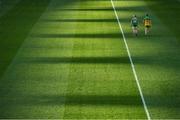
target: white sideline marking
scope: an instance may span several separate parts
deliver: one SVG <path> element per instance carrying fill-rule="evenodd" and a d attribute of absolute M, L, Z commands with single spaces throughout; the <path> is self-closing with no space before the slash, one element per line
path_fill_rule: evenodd
<path fill-rule="evenodd" d="M 111 0 L 112 7 L 113 7 L 116 18 L 119 26 L 120 31 L 121 31 L 123 38 L 126 48 L 128 54 L 132 69 L 134 75 L 138 88 L 141 98 L 145 111 L 147 116 L 148 120 L 151 120 L 151 118 L 148 110 L 147 107 L 144 97 L 142 91 L 141 87 L 139 83 L 139 82 L 135 68 L 131 55 L 131 54 L 129 50 L 128 44 L 127 43 L 126 38 L 124 34 L 124 31 L 123 31 L 121 23 L 117 14 L 115 6 L 113 0 Z"/>

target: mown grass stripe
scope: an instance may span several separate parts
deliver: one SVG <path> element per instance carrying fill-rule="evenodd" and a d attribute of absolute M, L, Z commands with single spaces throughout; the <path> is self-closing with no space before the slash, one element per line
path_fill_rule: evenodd
<path fill-rule="evenodd" d="M 113 0 L 111 0 L 111 2 L 115 15 L 117 19 L 118 24 L 123 37 L 123 38 L 126 48 L 128 54 L 132 69 L 134 75 L 138 88 L 141 98 L 145 111 L 147 116 L 148 120 L 151 120 L 151 118 L 148 110 L 147 107 L 143 94 L 139 81 L 136 71 L 133 60 L 132 59 L 130 51 L 127 43 L 126 38 L 124 34 L 124 31 L 123 31 L 121 23 L 118 15 L 117 14 L 115 6 Z"/>

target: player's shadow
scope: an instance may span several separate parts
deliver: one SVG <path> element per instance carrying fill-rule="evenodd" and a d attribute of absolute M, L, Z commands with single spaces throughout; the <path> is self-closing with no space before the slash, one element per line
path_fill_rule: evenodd
<path fill-rule="evenodd" d="M 128 56 L 126 57 L 45 57 L 29 58 L 24 58 L 26 59 L 19 61 L 21 62 L 39 64 L 58 64 L 67 63 L 84 64 L 122 64 L 122 63 L 126 64 L 130 64 Z"/>

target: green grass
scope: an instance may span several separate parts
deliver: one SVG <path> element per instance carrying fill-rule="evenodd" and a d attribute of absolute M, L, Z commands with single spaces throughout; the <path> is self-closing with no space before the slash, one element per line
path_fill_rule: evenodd
<path fill-rule="evenodd" d="M 0 16 L 4 15 L 5 14 L 17 4 L 20 0 L 12 0 L 14 1 L 10 0 L 1 0 L 0 7 Z"/>
<path fill-rule="evenodd" d="M 4 72 L 17 52 L 22 43 L 29 33 L 32 28 L 32 27 L 37 21 L 44 10 L 45 10 L 49 0 L 21 0 L 10 10 L 0 18 L 0 26 L 1 24 L 0 31 L 1 35 L 0 36 L 0 58 L 1 56 L 0 65 L 0 78 Z M 8 1 L 2 1 L 3 5 L 5 4 L 9 4 Z M 13 4 L 13 2 L 10 3 Z"/>
<path fill-rule="evenodd" d="M 167 26 L 161 22 L 161 16 L 157 16 L 146 6 L 148 3 L 141 1 L 134 1 L 128 2 L 122 1 L 118 1 L 120 2 L 116 2 L 116 6 L 122 7 L 126 7 L 127 5 L 132 7 L 128 12 L 123 11 L 119 11 L 119 16 L 123 16 L 124 14 L 127 15 L 121 19 L 125 19 L 122 24 L 128 43 L 136 68 L 140 81 L 147 105 L 152 118 L 160 119 L 161 118 L 169 119 L 174 118 L 180 118 L 179 113 L 180 109 L 179 105 L 180 101 L 179 87 L 178 87 L 180 76 L 179 74 L 180 58 L 179 54 L 180 52 L 178 40 L 173 31 L 178 29 L 178 27 L 171 29 Z M 153 21 L 153 25 L 152 30 L 150 35 L 146 37 L 143 33 L 143 27 L 142 22 L 140 25 L 140 35 L 136 38 L 131 35 L 131 29 L 132 28 L 128 27 L 129 23 L 126 19 L 130 18 L 131 14 L 137 14 L 141 22 L 142 18 L 147 11 L 152 17 Z M 174 25 L 173 19 L 171 21 L 169 25 Z M 164 12 L 168 11 L 172 11 L 166 8 Z M 142 6 L 135 7 L 137 4 Z"/>
<path fill-rule="evenodd" d="M 158 0 L 154 1 L 146 1 L 148 6 L 160 19 L 163 24 L 170 29 L 172 33 L 176 36 L 178 41 L 180 41 L 180 37 L 179 30 L 180 32 L 180 27 L 178 27 L 179 22 L 180 18 L 179 13 L 180 15 L 180 6 L 179 8 L 180 1 L 176 0 L 164 0 L 166 1 L 162 0 Z M 162 7 L 159 7 L 160 6 Z"/>
<path fill-rule="evenodd" d="M 4 38 L 10 40 L 2 42 L 5 50 L 13 44 L 16 49 L 10 49 L 12 54 L 5 54 L 4 57 L 10 61 L 15 56 L 9 67 L 3 75 L 0 84 L 0 118 L 63 118 L 68 119 L 72 118 L 76 119 L 89 118 L 116 119 L 114 118 L 129 119 L 147 119 L 137 87 L 126 50 L 111 4 L 110 0 L 52 0 L 48 8 L 38 21 L 38 17 L 27 23 L 27 28 L 24 33 L 23 28 L 19 28 L 17 32 L 11 33 L 7 32 L 16 24 L 10 19 L 5 17 L 0 19 L 1 21 L 5 21 L 10 25 L 4 24 Z M 179 81 L 180 77 L 179 73 L 180 69 L 179 45 L 172 29 L 165 26 L 161 21 L 162 18 L 158 16 L 148 8 L 147 3 L 140 0 L 134 1 L 114 1 L 127 40 L 142 88 L 149 112 L 152 118 L 180 118 L 179 113 L 180 109 L 179 102 Z M 141 19 L 145 12 L 149 12 L 153 19 L 153 27 L 150 36 L 143 36 L 143 27 L 140 26 L 141 33 L 137 38 L 132 35 L 129 21 L 133 14 L 137 14 Z M 23 20 L 21 16 L 25 13 L 18 10 L 23 6 L 22 2 L 15 9 L 8 13 L 12 16 L 16 16 L 19 21 L 17 26 L 22 27 Z M 40 10 L 36 8 L 39 14 L 43 12 L 47 3 L 43 4 L 39 1 L 40 6 L 44 9 Z M 26 3 L 32 9 L 31 2 L 27 0 Z M 33 28 L 31 23 L 36 23 Z M 26 10 L 29 7 L 22 7 Z M 31 17 L 31 12 L 27 15 Z M 14 37 L 14 42 L 10 41 Z M 32 16 L 36 13 L 33 11 Z M 19 17 L 15 14 L 18 13 Z M 1 57 L 4 55 L 1 53 Z"/>

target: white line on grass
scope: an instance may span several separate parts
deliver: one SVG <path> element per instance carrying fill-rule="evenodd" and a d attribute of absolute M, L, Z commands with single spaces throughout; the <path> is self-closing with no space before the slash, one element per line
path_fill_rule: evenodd
<path fill-rule="evenodd" d="M 115 6 L 113 0 L 111 0 L 111 3 L 116 17 L 119 27 L 120 30 L 122 34 L 123 38 L 126 48 L 128 54 L 132 69 L 134 75 L 138 88 L 141 98 L 145 111 L 147 116 L 148 120 L 151 120 L 151 118 L 148 110 L 147 107 L 144 97 L 142 91 L 141 87 L 139 83 L 139 79 L 138 79 L 134 64 L 132 59 L 131 54 L 129 50 L 128 44 L 127 43 L 126 38 L 124 34 L 124 31 L 123 31 L 121 23 L 117 14 Z"/>

